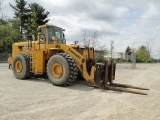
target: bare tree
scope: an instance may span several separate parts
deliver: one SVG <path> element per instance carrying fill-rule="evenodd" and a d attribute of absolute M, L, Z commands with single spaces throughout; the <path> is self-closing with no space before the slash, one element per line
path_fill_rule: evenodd
<path fill-rule="evenodd" d="M 106 50 L 106 45 L 102 45 L 100 41 L 98 39 L 98 31 L 94 30 L 93 33 L 92 38 L 91 36 L 90 43 L 93 48 L 94 46 L 95 52 L 95 57 L 96 61 L 100 61 L 99 60 L 103 61 L 104 59 L 104 57 L 108 52 L 107 48 Z"/>
<path fill-rule="evenodd" d="M 4 0 L 0 0 L 0 12 L 2 8 L 2 4 Z"/>
<path fill-rule="evenodd" d="M 90 47 L 94 47 L 94 48 L 100 45 L 98 39 L 98 33 L 95 29 L 92 36 L 90 37 L 89 38 L 88 31 L 85 29 L 83 29 L 82 32 L 83 42 L 84 46 Z"/>
<path fill-rule="evenodd" d="M 93 34 L 93 35 L 91 39 L 92 43 L 92 47 L 95 47 L 99 45 L 98 36 L 98 31 L 94 31 Z"/>
<path fill-rule="evenodd" d="M 83 42 L 84 46 L 88 46 L 87 45 L 86 41 L 88 36 L 87 34 L 87 31 L 88 30 L 84 29 L 82 31 Z"/>
<path fill-rule="evenodd" d="M 108 52 L 107 48 L 106 50 L 106 45 L 101 45 L 100 41 L 98 39 L 98 31 L 94 30 L 92 36 L 90 37 L 88 37 L 88 34 L 86 29 L 84 29 L 83 31 L 82 29 L 82 34 L 84 45 L 85 46 L 89 47 L 93 47 L 95 50 L 95 57 L 96 61 L 101 60 L 99 59 L 104 59 L 104 54 L 105 56 Z"/>
<path fill-rule="evenodd" d="M 5 16 L 5 14 L 1 12 L 2 10 L 2 4 L 4 0 L 0 0 L 0 24 L 1 24 L 3 19 Z"/>

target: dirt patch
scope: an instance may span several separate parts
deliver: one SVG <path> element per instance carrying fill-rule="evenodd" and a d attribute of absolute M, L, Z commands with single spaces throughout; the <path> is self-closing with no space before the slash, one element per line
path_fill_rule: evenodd
<path fill-rule="evenodd" d="M 70 87 L 57 87 L 52 85 L 47 78 L 40 78 L 38 77 L 30 79 L 24 80 L 17 80 L 13 75 L 12 71 L 8 69 L 8 64 L 0 64 L 0 119 L 11 120 L 9 119 L 16 120 L 28 119 L 30 120 L 35 119 L 44 120 L 88 120 L 92 119 L 99 120 L 129 120 L 127 119 L 136 120 L 160 120 L 160 77 L 159 73 L 160 69 L 160 64 L 137 64 L 137 69 L 133 69 L 125 68 L 125 64 L 117 64 L 116 78 L 115 82 L 120 83 L 125 83 L 149 88 L 148 95 L 146 96 L 128 93 L 124 93 L 100 89 L 95 89 L 91 87 L 88 87 L 86 82 L 78 80 Z"/>

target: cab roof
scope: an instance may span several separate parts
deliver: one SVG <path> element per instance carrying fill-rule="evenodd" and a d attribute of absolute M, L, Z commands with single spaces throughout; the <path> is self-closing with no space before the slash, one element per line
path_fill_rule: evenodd
<path fill-rule="evenodd" d="M 47 24 L 45 25 L 38 26 L 38 28 L 44 28 L 52 26 L 50 27 L 56 27 L 62 29 L 63 29 L 63 28 L 56 26 Z"/>

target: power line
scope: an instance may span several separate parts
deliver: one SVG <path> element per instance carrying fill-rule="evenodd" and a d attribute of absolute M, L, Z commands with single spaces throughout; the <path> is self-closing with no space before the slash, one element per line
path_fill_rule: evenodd
<path fill-rule="evenodd" d="M 58 16 L 69 17 L 82 18 L 91 18 L 104 19 L 125 19 L 138 20 L 160 20 L 160 18 L 123 18 L 113 17 L 99 16 L 101 17 L 93 16 L 75 16 L 61 15 L 55 15 L 53 16 Z"/>
<path fill-rule="evenodd" d="M 130 1 L 126 0 L 126 1 L 123 0 L 123 2 L 137 2 L 150 3 L 160 3 L 160 1 L 159 0 L 151 1 L 146 1 L 148 0 L 144 1 L 134 0 Z"/>

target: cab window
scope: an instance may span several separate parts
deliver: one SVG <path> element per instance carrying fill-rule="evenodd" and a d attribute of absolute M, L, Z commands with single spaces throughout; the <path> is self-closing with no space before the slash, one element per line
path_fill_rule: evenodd
<path fill-rule="evenodd" d="M 41 31 L 40 39 L 43 41 L 47 40 L 46 39 L 46 29 L 44 28 L 42 28 Z"/>
<path fill-rule="evenodd" d="M 63 39 L 63 33 L 62 29 L 54 26 L 50 26 L 48 30 L 48 40 L 49 44 L 53 44 L 54 42 L 52 39 L 53 36 L 57 36 L 58 40 L 58 42 L 63 42 L 64 37 Z"/>

